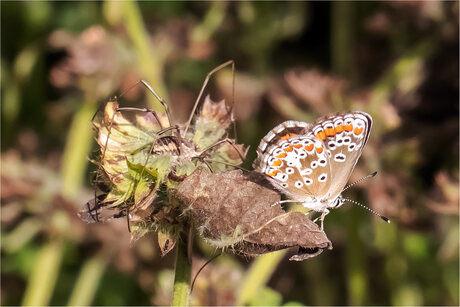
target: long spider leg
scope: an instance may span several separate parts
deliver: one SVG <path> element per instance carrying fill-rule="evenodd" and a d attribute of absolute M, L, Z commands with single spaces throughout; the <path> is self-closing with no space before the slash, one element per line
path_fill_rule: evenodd
<path fill-rule="evenodd" d="M 242 167 L 241 166 L 226 162 L 218 160 L 210 159 L 203 159 L 203 161 L 219 163 L 237 168 L 243 171 L 250 172 L 250 171 Z"/>
<path fill-rule="evenodd" d="M 160 127 L 160 129 L 163 129 L 163 127 L 159 118 L 156 112 L 150 109 L 146 108 L 142 108 L 126 107 L 120 107 L 116 109 L 116 112 L 123 111 L 143 112 L 151 113 L 155 118 L 155 119 L 158 123 Z"/>
<path fill-rule="evenodd" d="M 188 130 L 195 112 L 199 102 L 208 83 L 210 78 L 214 73 L 231 64 L 232 65 L 232 69 L 234 72 L 234 65 L 235 65 L 233 60 L 230 60 L 218 66 L 208 73 L 202 86 L 198 96 L 196 100 L 187 122 L 183 131 L 183 137 L 185 136 Z"/>
<path fill-rule="evenodd" d="M 169 126 L 172 126 L 172 120 L 168 105 L 167 104 L 164 100 L 164 99 L 159 96 L 155 91 L 146 81 L 142 80 L 140 82 L 150 91 L 153 93 L 153 94 L 162 105 L 164 107 L 166 114 L 168 118 Z"/>
<path fill-rule="evenodd" d="M 205 149 L 200 153 L 200 157 L 202 157 L 205 153 L 214 148 L 224 143 L 227 143 L 231 145 L 235 150 L 238 154 L 241 161 L 244 162 L 244 157 L 243 155 L 235 145 L 233 141 L 231 139 L 227 138 L 224 139 L 219 141 L 211 145 Z"/>
<path fill-rule="evenodd" d="M 169 128 L 164 128 L 164 129 L 157 132 L 155 133 L 158 135 L 160 135 L 172 130 L 175 130 L 180 131 L 180 129 L 176 124 L 175 126 L 167 127 Z"/>

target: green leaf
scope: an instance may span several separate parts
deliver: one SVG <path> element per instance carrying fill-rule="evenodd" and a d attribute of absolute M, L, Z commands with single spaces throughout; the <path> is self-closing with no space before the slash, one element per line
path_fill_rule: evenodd
<path fill-rule="evenodd" d="M 280 306 L 282 302 L 282 295 L 278 292 L 270 288 L 266 287 L 265 287 L 260 290 L 257 293 L 252 299 L 250 302 L 251 307 L 252 306 Z"/>

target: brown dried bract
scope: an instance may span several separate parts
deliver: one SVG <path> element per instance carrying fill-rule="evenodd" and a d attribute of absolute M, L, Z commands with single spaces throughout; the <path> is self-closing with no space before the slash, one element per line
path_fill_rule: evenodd
<path fill-rule="evenodd" d="M 279 193 L 267 187 L 265 179 L 259 173 L 249 173 L 246 177 L 240 170 L 211 174 L 204 169 L 198 169 L 183 181 L 178 188 L 178 195 L 189 205 L 191 218 L 193 223 L 208 242 L 215 246 L 223 248 L 232 248 L 235 252 L 245 255 L 252 256 L 292 247 L 299 247 L 299 252 L 289 260 L 304 260 L 318 255 L 325 249 L 332 249 L 332 244 L 321 229 L 303 214 L 298 212 L 285 212 L 279 205 L 271 206 L 281 199 Z"/>
<path fill-rule="evenodd" d="M 207 119 L 214 120 L 222 124 L 229 125 L 232 120 L 231 116 L 232 114 L 230 106 L 227 106 L 225 100 L 222 100 L 218 102 L 213 102 L 209 95 L 205 98 L 200 114 L 200 116 Z"/>

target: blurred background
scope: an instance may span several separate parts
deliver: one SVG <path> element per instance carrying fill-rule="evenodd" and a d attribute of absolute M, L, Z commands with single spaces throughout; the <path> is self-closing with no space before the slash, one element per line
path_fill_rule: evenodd
<path fill-rule="evenodd" d="M 459 305 L 459 43 L 459 2 L 424 1 L 420 2 L 52 2 L 1 2 L 1 305 L 169 305 L 172 295 L 174 252 L 161 258 L 154 232 L 131 244 L 125 219 L 100 224 L 83 224 L 75 213 L 92 197 L 91 174 L 96 168 L 87 159 L 95 156 L 97 148 L 92 131 L 91 118 L 98 108 L 111 97 L 117 95 L 143 78 L 169 103 L 177 123 L 187 118 L 207 73 L 230 58 L 236 61 L 235 104 L 239 142 L 251 146 L 245 166 L 250 169 L 259 140 L 272 128 L 286 119 L 311 121 L 332 111 L 362 110 L 372 114 L 374 125 L 369 141 L 351 179 L 355 180 L 377 170 L 378 176 L 346 191 L 346 196 L 366 204 L 392 220 L 389 225 L 360 208 L 349 204 L 329 214 L 324 227 L 335 248 L 305 262 L 288 262 L 289 250 L 251 259 L 225 254 L 207 266 L 197 279 L 190 303 L 197 305 Z M 232 99 L 232 70 L 226 69 L 212 76 L 206 92 L 215 100 Z M 162 110 L 141 86 L 132 89 L 119 100 L 122 106 L 149 107 Z M 216 251 L 196 237 L 192 276 Z"/>

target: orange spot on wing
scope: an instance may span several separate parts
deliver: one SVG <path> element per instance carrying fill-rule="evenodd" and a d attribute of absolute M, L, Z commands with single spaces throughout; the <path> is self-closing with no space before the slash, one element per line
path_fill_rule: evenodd
<path fill-rule="evenodd" d="M 356 128 L 355 127 L 354 132 L 355 135 L 359 135 L 363 132 L 363 128 Z"/>
<path fill-rule="evenodd" d="M 321 131 L 316 134 L 316 138 L 321 139 L 319 140 L 324 140 L 326 139 L 326 135 L 324 131 Z"/>
<path fill-rule="evenodd" d="M 351 124 L 347 124 L 349 125 L 345 125 L 344 128 L 345 131 L 352 131 L 353 129 L 353 125 Z"/>
<path fill-rule="evenodd" d="M 291 137 L 298 135 L 293 133 L 292 133 L 288 133 L 281 137 L 282 140 L 286 140 L 290 138 Z"/>
<path fill-rule="evenodd" d="M 306 145 L 305 148 L 308 152 L 309 151 L 313 150 L 314 145 L 312 144 L 308 145 Z"/>
<path fill-rule="evenodd" d="M 283 150 L 287 152 L 292 152 L 293 148 L 292 144 L 291 146 L 288 147 Z"/>
<path fill-rule="evenodd" d="M 300 144 L 295 144 L 297 145 L 293 145 L 293 147 L 297 148 L 301 148 L 303 146 Z"/>
<path fill-rule="evenodd" d="M 344 129 L 342 125 L 337 125 L 339 126 L 335 127 L 335 132 L 338 134 L 340 134 Z"/>
<path fill-rule="evenodd" d="M 326 128 L 325 131 L 326 136 L 334 136 L 335 134 L 335 132 L 333 128 Z"/>
<path fill-rule="evenodd" d="M 280 166 L 281 164 L 281 160 L 275 160 L 272 164 L 272 166 Z"/>
<path fill-rule="evenodd" d="M 281 171 L 278 170 L 274 170 L 274 171 L 270 173 L 267 173 L 265 174 L 271 177 L 276 176 L 277 173 Z"/>
<path fill-rule="evenodd" d="M 288 155 L 286 153 L 282 153 L 278 155 L 277 158 L 284 158 Z"/>
<path fill-rule="evenodd" d="M 282 140 L 286 140 L 290 137 L 289 134 L 287 134 L 281 137 Z"/>
<path fill-rule="evenodd" d="M 321 147 L 316 147 L 316 152 L 318 153 L 322 153 L 323 152 L 323 148 Z"/>

